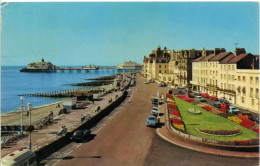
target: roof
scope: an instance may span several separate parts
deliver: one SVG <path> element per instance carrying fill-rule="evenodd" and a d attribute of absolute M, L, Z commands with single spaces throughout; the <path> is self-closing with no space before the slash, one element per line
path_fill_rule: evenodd
<path fill-rule="evenodd" d="M 236 56 L 232 59 L 229 61 L 227 62 L 230 63 L 236 63 L 245 57 L 249 55 L 249 53 L 245 53 L 241 54 L 237 56 Z"/>
<path fill-rule="evenodd" d="M 220 60 L 220 63 L 228 63 L 229 60 L 235 57 L 235 55 L 233 54 L 228 55 L 225 59 L 224 58 L 221 62 Z"/>
<path fill-rule="evenodd" d="M 198 58 L 197 58 L 191 62 L 198 62 L 202 60 L 202 59 L 206 57 L 202 56 Z"/>
<path fill-rule="evenodd" d="M 211 54 L 207 56 L 200 61 L 207 61 L 215 56 L 213 55 L 215 54 Z"/>
<path fill-rule="evenodd" d="M 221 61 L 222 60 L 230 54 L 232 54 L 232 52 L 223 52 L 215 56 L 211 59 L 209 60 L 212 61 Z"/>

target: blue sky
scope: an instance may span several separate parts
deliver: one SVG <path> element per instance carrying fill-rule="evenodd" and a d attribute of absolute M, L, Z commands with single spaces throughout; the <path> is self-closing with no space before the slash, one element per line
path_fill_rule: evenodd
<path fill-rule="evenodd" d="M 98 65 L 116 65 L 126 61 L 135 61 L 141 64 L 144 55 L 148 56 L 158 45 L 176 50 L 193 48 L 198 49 L 205 47 L 205 49 L 224 48 L 228 51 L 234 52 L 234 43 L 239 43 L 238 47 L 246 48 L 246 51 L 255 54 L 259 54 L 259 14 L 258 3 L 254 2 L 146 2 L 132 2 L 128 3 L 110 2 L 106 2 L 56 3 L 52 2 L 34 3 L 10 3 L 2 9 L 2 26 L 1 65 L 26 65 L 31 62 L 35 62 L 40 61 L 42 57 L 58 66 L 68 65 L 72 66 L 93 64 Z"/>

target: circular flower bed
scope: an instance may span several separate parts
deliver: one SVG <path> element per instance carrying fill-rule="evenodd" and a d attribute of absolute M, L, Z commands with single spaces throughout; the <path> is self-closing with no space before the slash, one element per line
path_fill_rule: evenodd
<path fill-rule="evenodd" d="M 241 130 L 237 129 L 233 130 L 208 130 L 198 129 L 198 128 L 196 129 L 202 133 L 213 135 L 222 136 L 231 136 L 236 135 L 241 133 Z"/>

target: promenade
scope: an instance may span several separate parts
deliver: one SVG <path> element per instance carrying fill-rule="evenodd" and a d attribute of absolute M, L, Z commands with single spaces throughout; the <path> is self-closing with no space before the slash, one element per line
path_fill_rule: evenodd
<path fill-rule="evenodd" d="M 84 116 L 92 117 L 99 113 L 95 111 L 99 105 L 101 108 L 101 110 L 106 107 L 110 104 L 109 101 L 111 99 L 114 101 L 116 98 L 116 96 L 120 97 L 121 96 L 123 92 L 122 91 L 119 91 L 115 92 L 109 93 L 102 97 L 100 97 L 100 100 L 95 101 L 94 104 L 88 104 L 85 109 L 80 109 L 72 110 L 70 113 L 66 114 L 62 114 L 58 116 L 55 117 L 52 124 L 45 126 L 40 130 L 34 130 L 31 135 L 32 148 L 33 152 L 43 147 L 60 138 L 62 136 L 57 136 L 57 133 L 61 130 L 62 126 L 66 126 L 66 127 L 69 133 L 70 132 L 81 125 L 81 115 L 86 115 Z M 12 142 L 6 146 L 1 148 L 1 158 L 16 150 L 20 148 L 28 148 L 29 144 L 29 138 L 28 133 L 23 137 L 18 139 Z M 51 109 L 47 112 L 49 113 L 49 111 L 53 109 Z"/>

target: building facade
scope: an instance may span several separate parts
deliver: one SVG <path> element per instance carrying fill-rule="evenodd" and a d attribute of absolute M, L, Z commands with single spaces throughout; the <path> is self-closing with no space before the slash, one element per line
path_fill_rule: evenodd
<path fill-rule="evenodd" d="M 259 113 L 259 83 L 258 81 L 259 79 L 258 58 L 250 53 L 246 53 L 245 48 L 236 48 L 234 54 L 231 52 L 225 52 L 225 49 L 215 49 L 213 54 L 194 60 L 192 65 L 193 75 L 191 82 L 194 90 L 204 92 L 218 97 L 219 98 L 224 97 L 231 103 L 240 107 L 243 107 L 252 111 Z"/>

